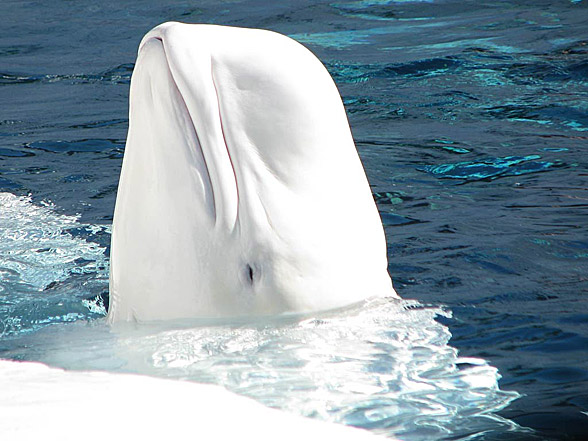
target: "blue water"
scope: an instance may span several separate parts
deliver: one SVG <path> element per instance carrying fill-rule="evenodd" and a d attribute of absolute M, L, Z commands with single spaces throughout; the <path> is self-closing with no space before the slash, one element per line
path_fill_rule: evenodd
<path fill-rule="evenodd" d="M 145 372 L 156 375 L 216 382 L 276 407 L 411 439 L 551 439 L 580 440 L 588 438 L 588 154 L 588 3 L 584 1 L 390 1 L 278 2 L 240 1 L 219 4 L 212 1 L 106 2 L 25 2 L 6 0 L 0 15 L 0 190 L 3 194 L 0 217 L 0 357 L 44 361 L 59 366 Z M 101 322 L 104 312 L 97 303 L 84 300 L 107 292 L 109 231 L 127 128 L 128 87 L 138 44 L 145 31 L 167 20 L 268 28 L 294 37 L 311 49 L 324 63 L 338 84 L 387 234 L 389 270 L 399 294 L 420 304 L 367 305 L 364 311 L 342 311 L 339 316 L 311 317 L 295 323 L 178 325 L 175 329 L 146 329 L 113 333 Z M 338 349 L 326 352 L 334 340 Z M 287 349 L 288 357 L 275 357 Z"/>

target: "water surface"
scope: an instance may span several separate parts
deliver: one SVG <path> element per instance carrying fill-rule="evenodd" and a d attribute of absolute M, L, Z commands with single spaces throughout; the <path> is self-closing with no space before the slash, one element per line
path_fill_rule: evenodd
<path fill-rule="evenodd" d="M 253 331 L 261 352 L 239 346 L 234 359 L 227 355 L 221 325 L 152 330 L 115 340 L 138 338 L 144 351 L 135 364 L 111 354 L 87 359 L 87 366 L 115 370 L 151 370 L 154 375 L 195 378 L 209 372 L 206 363 L 241 366 L 240 375 L 250 378 L 251 350 L 256 361 L 272 356 L 271 342 L 298 345 L 292 356 L 299 363 L 332 363 L 319 357 L 313 320 L 326 320 L 325 336 L 349 342 L 337 333 L 358 320 L 382 320 L 361 330 L 362 348 L 349 347 L 356 358 L 368 350 L 370 361 L 343 363 L 342 373 L 363 372 L 380 353 L 382 371 L 362 384 L 364 397 L 376 392 L 366 386 L 381 375 L 393 375 L 382 393 L 398 406 L 375 404 L 374 428 L 411 437 L 509 439 L 516 435 L 542 439 L 584 439 L 588 434 L 588 376 L 587 235 L 588 179 L 586 147 L 588 140 L 588 7 L 586 1 L 492 2 L 464 1 L 373 1 L 264 2 L 258 1 L 211 2 L 167 1 L 146 4 L 133 2 L 4 2 L 0 30 L 0 187 L 3 194 L 0 234 L 0 357 L 44 360 L 70 366 L 75 357 L 49 336 L 55 333 L 73 344 L 78 334 L 106 351 L 112 338 L 101 322 L 100 306 L 83 301 L 107 290 L 109 230 L 126 133 L 128 88 L 138 43 L 146 30 L 168 20 L 266 28 L 290 35 L 309 47 L 325 63 L 340 90 L 387 234 L 389 269 L 401 297 L 420 301 L 415 310 L 401 306 L 379 305 L 329 318 L 315 317 L 293 324 L 242 325 L 236 333 L 240 340 Z M 345 410 L 324 410 L 344 392 L 333 387 L 336 393 L 305 404 L 298 401 L 294 392 L 281 406 L 352 424 L 366 424 L 365 414 L 355 421 Z M 455 403 L 460 417 L 446 420 L 430 432 L 418 431 L 418 413 L 437 399 L 441 416 Z M 403 365 L 432 382 L 434 393 L 414 406 L 407 384 L 398 379 Z M 424 321 L 432 332 L 426 346 L 431 352 L 419 353 L 412 344 L 395 346 L 395 331 L 419 342 L 410 320 Z M 475 360 L 464 366 L 488 380 L 471 413 L 466 403 L 473 387 L 459 371 L 460 358 Z M 232 377 L 227 367 L 208 378 L 276 405 L 260 392 L 239 390 L 255 383 Z M 221 338 L 207 362 L 188 342 Z M 418 369 L 418 361 L 436 351 L 440 377 Z M 187 362 L 165 358 L 182 348 L 197 354 Z M 367 343 L 374 334 L 384 333 L 386 346 L 376 349 Z M 288 377 L 271 359 L 268 365 L 282 382 Z M 400 349 L 409 355 L 405 364 L 389 355 Z M 513 432 L 513 423 L 534 429 L 534 433 Z M 442 395 L 447 378 L 456 387 L 450 395 Z M 314 386 L 338 379 L 315 378 Z M 497 378 L 503 391 L 492 396 Z M 341 206 L 338 215 L 345 216 L 350 207 Z M 390 320 L 409 320 L 397 328 Z M 217 337 L 201 335 L 207 329 Z M 10 197 L 31 195 L 31 200 Z"/>

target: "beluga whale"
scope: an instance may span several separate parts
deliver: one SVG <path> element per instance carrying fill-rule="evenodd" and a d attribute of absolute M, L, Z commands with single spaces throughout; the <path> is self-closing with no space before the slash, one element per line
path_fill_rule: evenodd
<path fill-rule="evenodd" d="M 382 224 L 357 152 L 339 92 L 325 67 L 309 50 L 289 37 L 271 31 L 211 25 L 170 22 L 157 26 L 142 38 L 130 88 L 129 127 L 115 208 L 112 231 L 109 309 L 109 323 L 207 317 L 249 317 L 320 311 L 346 306 L 373 297 L 396 296 L 387 269 L 386 243 Z"/>

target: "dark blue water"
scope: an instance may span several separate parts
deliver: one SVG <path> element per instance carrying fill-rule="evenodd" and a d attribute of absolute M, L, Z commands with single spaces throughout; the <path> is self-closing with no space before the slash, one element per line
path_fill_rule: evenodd
<path fill-rule="evenodd" d="M 211 1 L 106 2 L 27 2 L 3 0 L 0 17 L 0 192 L 31 196 L 35 204 L 50 200 L 59 214 L 81 214 L 80 222 L 105 228 L 77 228 L 73 223 L 69 232 L 78 240 L 90 240 L 107 248 L 126 131 L 129 82 L 139 40 L 151 27 L 168 20 L 264 28 L 290 35 L 306 45 L 323 61 L 339 86 L 359 150 L 386 228 L 390 272 L 399 295 L 451 309 L 453 316 L 437 318 L 452 332 L 451 344 L 464 356 L 481 357 L 499 369 L 502 389 L 516 391 L 524 395 L 499 413 L 519 424 L 534 429 L 533 439 L 588 440 L 588 41 L 588 3 L 584 1 L 386 1 L 282 2 L 238 1 L 219 4 Z M 62 284 L 95 295 L 104 290 L 104 277 L 92 252 L 74 259 L 77 277 L 50 281 L 33 272 L 29 280 L 42 294 L 29 303 L 16 301 L 30 295 L 13 288 L 0 290 L 0 354 L 10 354 L 10 337 L 51 323 L 96 317 L 78 299 L 64 298 Z M 4 287 L 14 275 L 7 269 L 1 270 Z M 341 206 L 339 215 L 344 217 L 349 207 Z M 493 439 L 510 439 L 507 432 Z"/>

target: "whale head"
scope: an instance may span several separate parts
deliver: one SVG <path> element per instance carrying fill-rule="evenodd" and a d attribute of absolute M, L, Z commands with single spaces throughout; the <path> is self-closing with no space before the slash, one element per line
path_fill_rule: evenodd
<path fill-rule="evenodd" d="M 175 23 L 167 23 L 154 28 L 142 40 L 131 82 L 129 127 L 114 216 L 112 233 L 109 322 L 197 317 L 256 316 L 314 311 L 341 307 L 374 296 L 395 296 L 387 270 L 386 245 L 382 225 L 357 153 L 339 93 L 327 70 L 310 51 L 286 36 L 264 30 Z"/>

